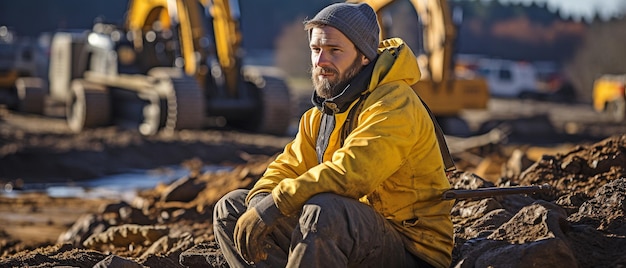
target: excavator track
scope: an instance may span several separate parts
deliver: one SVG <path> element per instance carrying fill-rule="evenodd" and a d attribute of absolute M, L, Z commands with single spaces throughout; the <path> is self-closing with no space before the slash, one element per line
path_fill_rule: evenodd
<path fill-rule="evenodd" d="M 77 79 L 72 82 L 70 89 L 71 93 L 66 106 L 66 118 L 69 128 L 75 132 L 79 132 L 87 128 L 91 128 L 106 125 L 110 123 L 111 113 L 110 98 L 109 93 L 106 87 L 101 85 L 95 84 L 81 79 Z"/>
<path fill-rule="evenodd" d="M 164 106 L 164 102 L 156 91 L 152 90 L 136 91 L 125 88 L 111 87 L 109 89 L 113 105 L 111 106 L 115 125 L 119 126 L 123 128 L 131 129 L 136 128 L 143 136 L 149 136 L 157 134 L 162 127 L 161 106 Z"/>
<path fill-rule="evenodd" d="M 113 79 L 108 77 L 104 80 L 104 76 L 99 78 L 89 75 L 87 77 L 88 81 L 94 84 L 100 85 L 107 88 L 110 101 L 111 120 L 113 124 L 126 129 L 137 129 L 143 135 L 148 136 L 157 134 L 162 126 L 160 112 L 162 104 L 161 98 L 157 92 L 150 89 L 150 85 L 145 77 L 137 77 L 131 78 L 115 77 L 116 83 L 111 83 L 108 79 Z M 130 86 L 134 83 L 140 84 L 142 86 Z M 142 88 L 142 90 L 136 90 L 136 88 Z M 142 84 L 143 80 L 147 83 Z"/>
<path fill-rule="evenodd" d="M 284 135 L 290 123 L 291 116 L 290 115 L 291 110 L 289 89 L 283 80 L 272 76 L 264 76 L 265 85 L 261 90 L 262 114 L 260 132 L 277 135 Z"/>
<path fill-rule="evenodd" d="M 199 129 L 204 126 L 205 112 L 205 100 L 201 89 L 197 82 L 193 77 L 182 75 L 180 70 L 169 68 L 154 68 L 149 73 L 150 76 L 157 78 L 156 89 L 165 98 L 165 106 L 163 110 L 165 113 L 163 117 L 163 132 L 170 133 L 176 130 L 187 129 Z"/>
<path fill-rule="evenodd" d="M 253 131 L 276 135 L 285 135 L 289 126 L 291 118 L 291 104 L 289 88 L 284 80 L 282 72 L 274 68 L 269 67 L 251 66 L 246 66 L 243 70 L 245 78 L 255 89 L 258 93 L 257 96 L 260 107 L 260 111 L 252 115 L 247 121 Z"/>

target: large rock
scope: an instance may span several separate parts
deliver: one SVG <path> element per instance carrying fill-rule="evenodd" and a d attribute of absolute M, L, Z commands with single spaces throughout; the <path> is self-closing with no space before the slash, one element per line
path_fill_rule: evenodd
<path fill-rule="evenodd" d="M 178 201 L 179 202 L 189 202 L 195 199 L 202 190 L 204 190 L 206 183 L 200 180 L 195 177 L 190 177 L 186 176 L 177 180 L 168 186 L 161 196 L 161 201 L 164 202 Z"/>
<path fill-rule="evenodd" d="M 109 255 L 104 259 L 99 262 L 95 265 L 94 264 L 93 268 L 144 268 L 146 267 L 134 261 L 114 255 Z"/>
<path fill-rule="evenodd" d="M 158 226 L 152 225 L 148 226 L 144 226 L 133 224 L 126 224 L 124 225 L 111 227 L 101 233 L 95 234 L 86 239 L 83 244 L 86 248 L 95 249 L 100 249 L 103 247 L 108 245 L 116 247 L 127 247 L 130 245 L 145 246 L 149 246 L 160 238 L 167 235 L 170 231 L 168 227 L 164 226 Z"/>
<path fill-rule="evenodd" d="M 558 238 L 552 238 L 548 239 L 544 239 L 522 244 L 509 244 L 499 247 L 495 247 L 481 254 L 475 261 L 473 267 L 514 267 L 518 268 L 527 267 L 561 267 L 574 268 L 578 267 L 577 261 L 566 242 Z M 468 266 L 460 266 L 463 267 L 470 267 Z"/>
<path fill-rule="evenodd" d="M 603 186 L 597 191 L 594 197 L 580 206 L 579 210 L 567 219 L 580 224 L 589 224 L 601 230 L 625 236 L 626 234 L 626 178 L 622 177 Z"/>
<path fill-rule="evenodd" d="M 524 207 L 511 218 L 485 237 L 480 235 L 467 241 L 461 245 L 458 254 L 460 258 L 454 262 L 456 267 L 577 267 L 577 261 L 569 247 L 564 231 L 570 229 L 569 224 L 566 220 L 567 215 L 563 209 L 556 205 L 545 201 L 539 200 L 531 205 Z M 497 221 L 491 221 L 493 227 Z"/>
<path fill-rule="evenodd" d="M 225 268 L 229 267 L 217 243 L 213 242 L 214 243 L 205 243 L 199 244 L 187 250 L 180 255 L 180 264 L 186 267 L 193 268 L 213 267 L 216 268 Z"/>

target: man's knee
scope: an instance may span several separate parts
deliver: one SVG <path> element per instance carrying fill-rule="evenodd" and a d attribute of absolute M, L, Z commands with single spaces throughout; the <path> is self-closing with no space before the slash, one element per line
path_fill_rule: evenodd
<path fill-rule="evenodd" d="M 243 213 L 246 209 L 245 200 L 249 191 L 244 189 L 238 189 L 230 192 L 225 195 L 216 202 L 214 210 L 214 219 L 221 219 L 226 218 L 230 215 Z"/>
<path fill-rule="evenodd" d="M 349 203 L 358 202 L 358 201 L 330 193 L 322 193 L 314 196 L 305 203 L 300 219 L 300 224 L 305 230 L 310 228 L 317 229 L 328 229 L 343 228 L 341 222 L 345 222 L 347 214 L 345 212 L 346 208 L 350 206 Z"/>
<path fill-rule="evenodd" d="M 380 223 L 384 222 L 384 218 L 369 206 L 355 199 L 342 196 L 330 193 L 322 193 L 314 196 L 305 203 L 301 216 L 308 218 L 312 217 L 316 218 L 317 225 L 330 225 L 329 228 L 342 228 L 341 225 L 347 225 L 360 224 L 366 222 L 376 222 Z M 301 223 L 303 222 L 301 218 Z"/>

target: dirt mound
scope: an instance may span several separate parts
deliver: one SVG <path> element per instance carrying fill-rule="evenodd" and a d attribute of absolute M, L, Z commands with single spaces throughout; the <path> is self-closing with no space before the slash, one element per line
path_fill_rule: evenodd
<path fill-rule="evenodd" d="M 530 267 L 616 267 L 626 264 L 622 251 L 626 246 L 626 230 L 624 223 L 624 215 L 626 208 L 626 135 L 617 135 L 587 146 L 578 146 L 566 152 L 553 155 L 543 155 L 540 159 L 518 174 L 505 171 L 499 181 L 494 184 L 467 173 L 459 173 L 451 178 L 456 188 L 478 188 L 494 186 L 506 187 L 513 185 L 537 185 L 548 184 L 552 186 L 552 191 L 527 196 L 515 195 L 473 200 L 460 200 L 455 204 L 452 215 L 455 226 L 454 264 L 459 267 L 479 267 L 509 265 L 513 263 Z"/>
<path fill-rule="evenodd" d="M 528 167 L 515 172 L 504 169 L 498 181 L 490 182 L 468 172 L 455 172 L 450 178 L 454 188 L 475 189 L 492 186 L 537 185 L 546 183 L 552 185 L 552 192 L 528 195 L 508 195 L 483 198 L 457 200 L 451 214 L 455 228 L 455 246 L 453 252 L 453 267 L 519 266 L 524 267 L 618 267 L 626 265 L 626 258 L 623 253 L 626 243 L 625 213 L 626 207 L 626 135 L 617 135 L 593 144 L 578 146 L 565 152 L 543 156 Z M 234 189 L 250 187 L 260 176 L 274 155 L 243 155 L 246 161 L 232 165 L 232 169 L 215 173 L 200 173 L 201 161 L 191 161 L 184 163 L 192 169 L 189 175 L 170 184 L 143 191 L 131 202 L 109 202 L 96 212 L 84 215 L 51 245 L 22 250 L 17 253 L 7 253 L 20 241 L 10 241 L 10 234 L 0 234 L 6 243 L 2 244 L 3 256 L 0 260 L 1 267 L 46 267 L 58 265 L 85 267 L 142 267 L 227 267 L 213 238 L 211 222 L 213 204 L 224 194 Z"/>

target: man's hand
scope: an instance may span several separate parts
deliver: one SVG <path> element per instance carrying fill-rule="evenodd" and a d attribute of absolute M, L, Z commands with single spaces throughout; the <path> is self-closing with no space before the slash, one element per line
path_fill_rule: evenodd
<path fill-rule="evenodd" d="M 255 263 L 267 259 L 266 247 L 268 246 L 265 241 L 266 237 L 274 228 L 274 224 L 278 218 L 282 215 L 276 206 L 271 195 L 266 197 L 253 208 L 246 211 L 237 221 L 234 232 L 234 243 L 236 247 L 243 259 L 250 263 Z"/>

